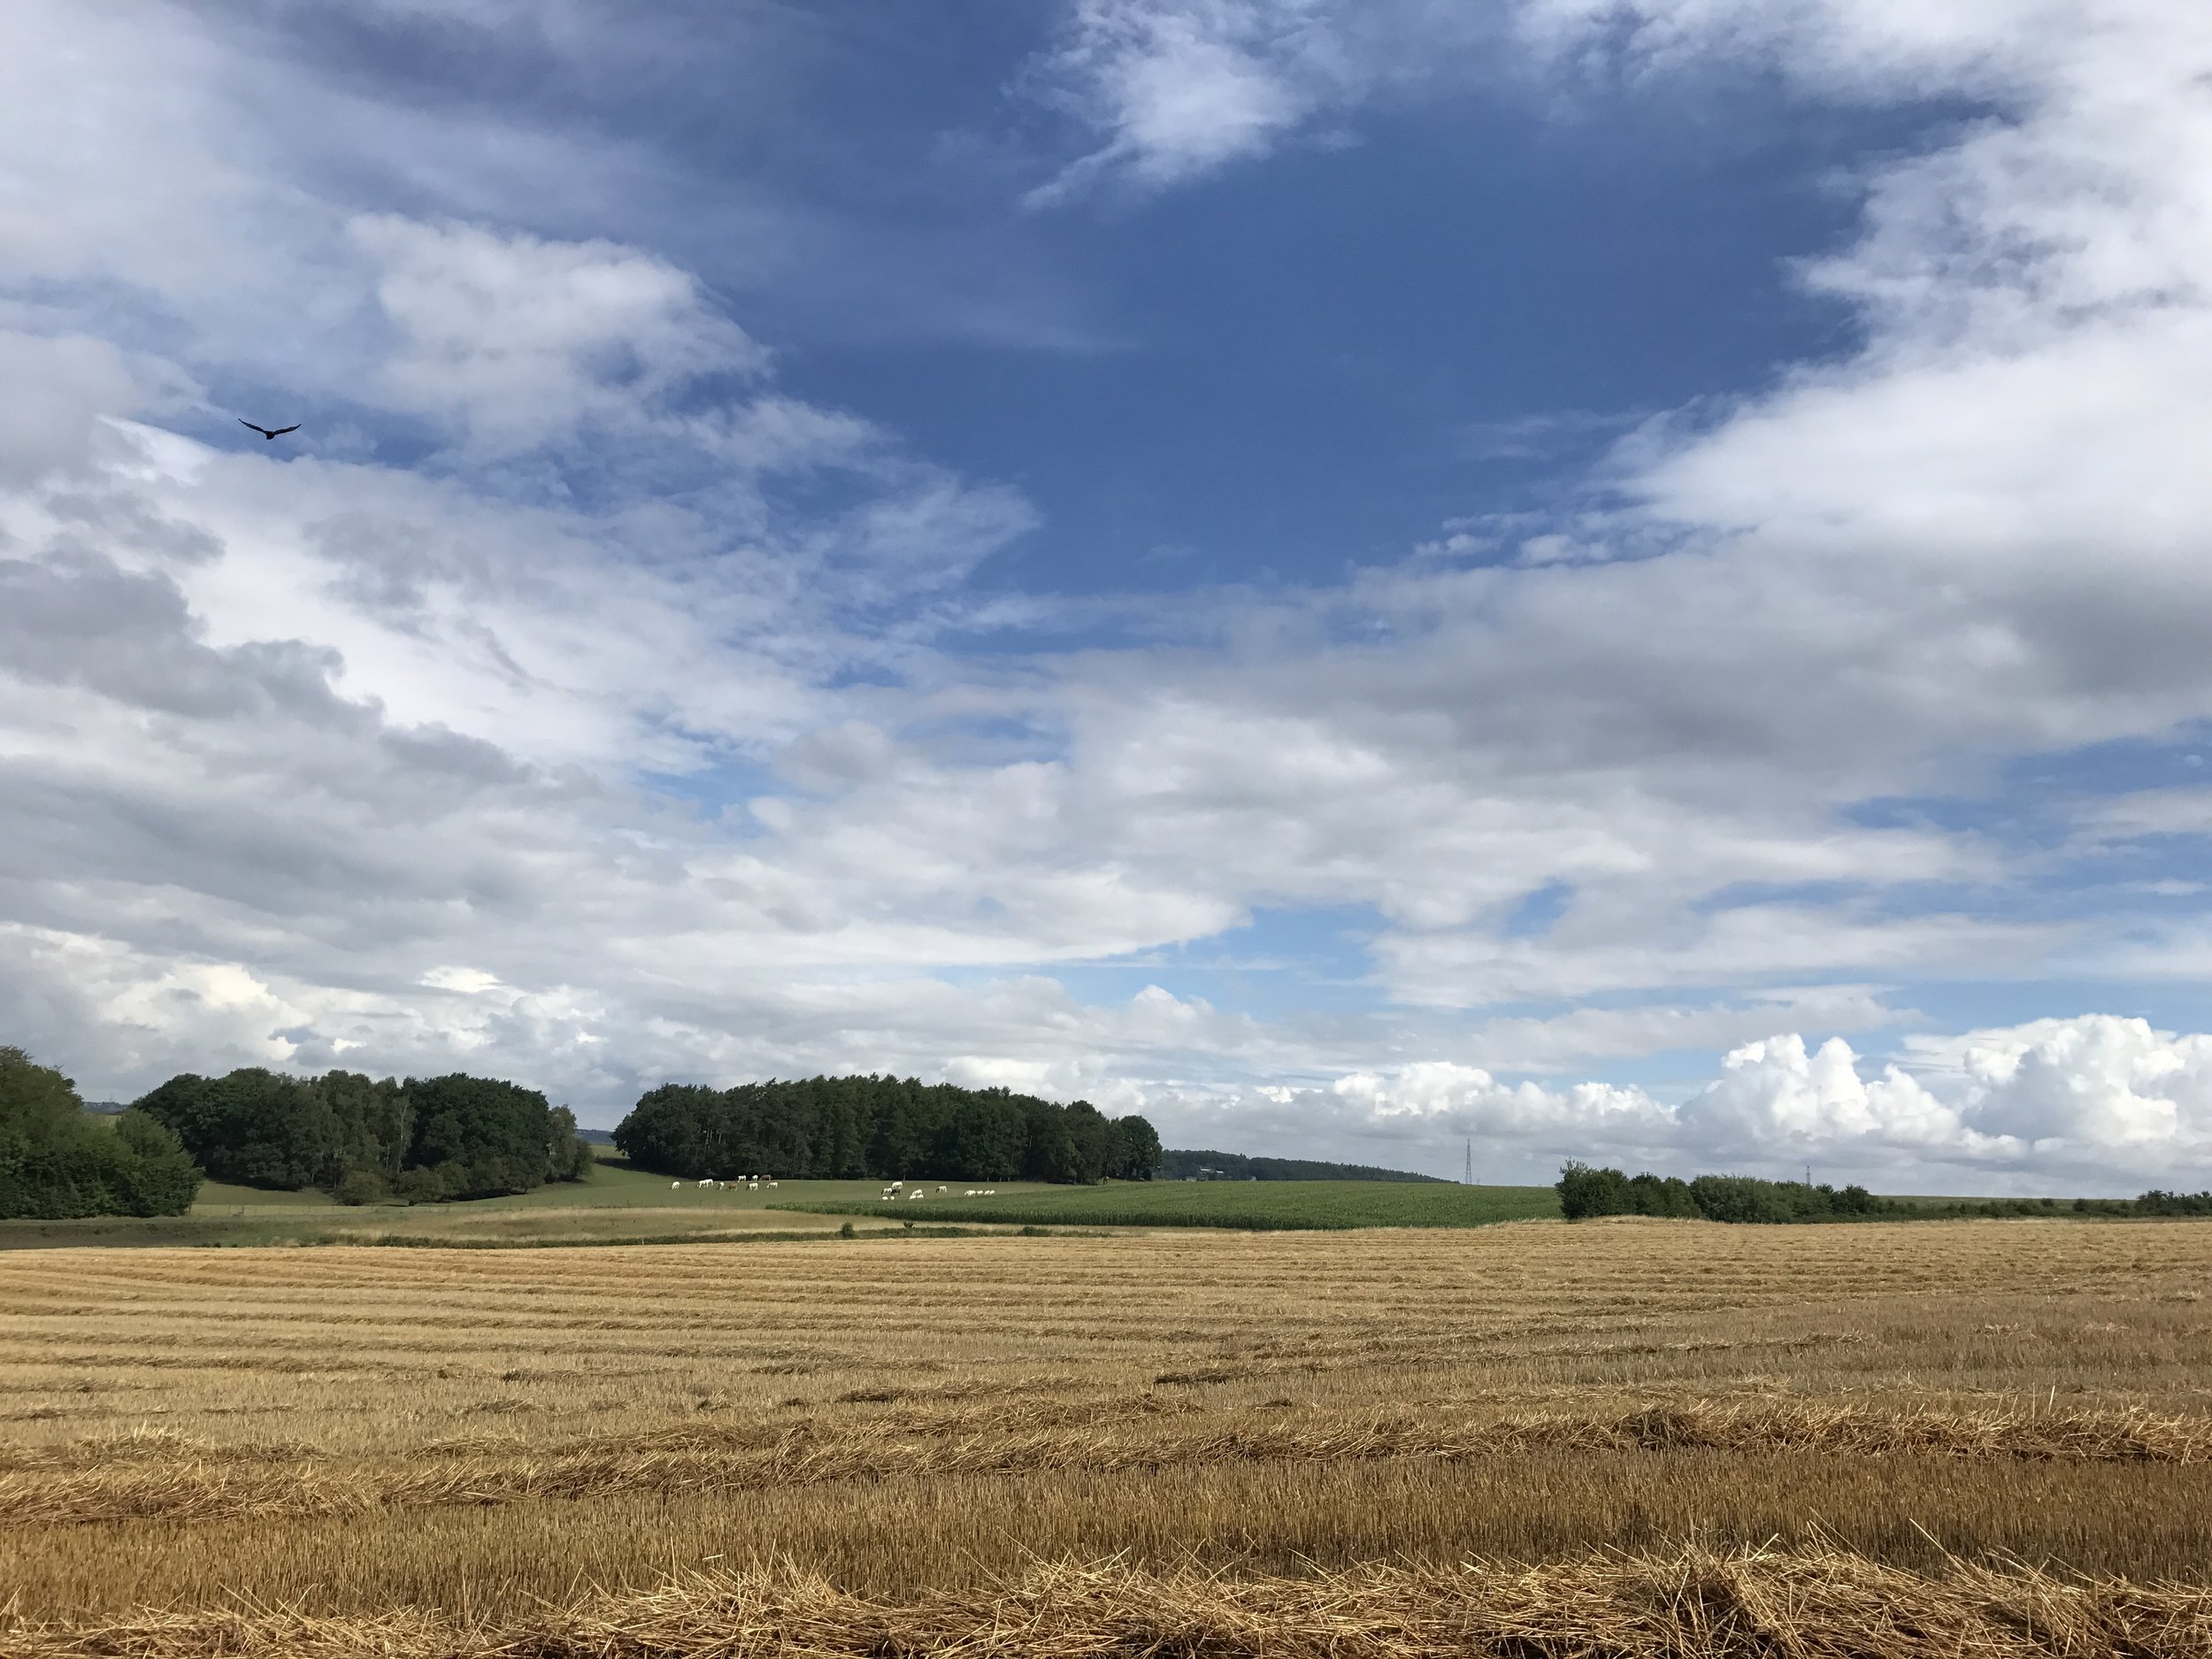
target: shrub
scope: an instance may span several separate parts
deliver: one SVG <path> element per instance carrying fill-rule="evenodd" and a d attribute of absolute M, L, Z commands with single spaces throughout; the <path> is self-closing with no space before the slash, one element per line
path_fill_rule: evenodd
<path fill-rule="evenodd" d="M 348 1171 L 332 1190 L 332 1196 L 340 1205 L 360 1206 L 380 1202 L 389 1194 L 388 1185 L 380 1176 L 369 1169 L 357 1168 Z"/>
<path fill-rule="evenodd" d="M 0 1048 L 0 1217 L 60 1219 L 101 1215 L 171 1215 L 189 1210 L 202 1178 L 174 1135 L 142 1112 L 125 1112 L 108 1133 L 88 1121 L 73 1082 L 55 1068 L 39 1066 L 18 1048 Z"/>
<path fill-rule="evenodd" d="M 579 1181 L 590 1179 L 595 1165 L 595 1153 L 591 1144 L 581 1138 L 573 1112 L 566 1106 L 553 1108 L 549 1113 L 545 1178 L 547 1181 Z"/>
<path fill-rule="evenodd" d="M 449 1166 L 415 1166 L 403 1171 L 393 1183 L 393 1196 L 410 1205 L 443 1201 L 457 1196 L 458 1183 L 456 1172 Z"/>
<path fill-rule="evenodd" d="M 1613 1168 L 1594 1168 L 1571 1159 L 1563 1166 L 1557 1186 L 1563 1216 L 1570 1221 L 1597 1216 L 1632 1213 L 1630 1184 L 1624 1173 Z"/>
<path fill-rule="evenodd" d="M 1777 1184 L 1743 1176 L 1697 1176 L 1689 1186 L 1700 1212 L 1709 1220 L 1733 1223 L 1778 1223 L 1794 1219 L 1796 1213 Z"/>
<path fill-rule="evenodd" d="M 1557 1186 L 1563 1213 L 1569 1221 L 1606 1215 L 1638 1215 L 1703 1219 L 1735 1224 L 1778 1224 L 1908 1213 L 1905 1206 L 1877 1197 L 1856 1184 L 1841 1188 L 1732 1175 L 1702 1175 L 1688 1181 L 1645 1172 L 1630 1179 L 1617 1168 L 1594 1168 L 1571 1159 L 1563 1166 Z"/>
<path fill-rule="evenodd" d="M 135 1201 L 127 1213 L 149 1216 L 184 1214 L 195 1201 L 203 1176 L 174 1133 L 146 1113 L 128 1109 L 117 1118 L 112 1137 L 136 1162 L 136 1170 L 130 1178 Z"/>

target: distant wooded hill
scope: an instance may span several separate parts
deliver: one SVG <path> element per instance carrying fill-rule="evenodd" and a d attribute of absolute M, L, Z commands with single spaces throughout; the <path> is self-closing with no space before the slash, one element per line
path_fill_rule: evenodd
<path fill-rule="evenodd" d="M 1161 1179 L 1171 1179 L 1345 1180 L 1411 1182 L 1439 1182 L 1440 1179 L 1419 1173 L 1361 1165 L 1309 1160 L 1250 1156 L 1213 1150 L 1166 1149 L 1162 1153 Z"/>

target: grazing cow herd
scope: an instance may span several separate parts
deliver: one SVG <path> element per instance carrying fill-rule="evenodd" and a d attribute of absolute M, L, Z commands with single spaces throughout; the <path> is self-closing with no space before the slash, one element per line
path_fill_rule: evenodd
<path fill-rule="evenodd" d="M 928 1195 L 926 1187 L 918 1184 L 911 1192 L 904 1190 L 906 1183 L 902 1179 L 892 1181 L 885 1187 L 879 1195 L 879 1202 L 893 1202 L 903 1198 L 910 1201 L 921 1201 Z M 967 1189 L 962 1195 L 969 1198 L 996 1195 L 996 1189 Z M 935 1188 L 937 1194 L 946 1194 L 949 1191 L 947 1187 L 941 1185 Z"/>
<path fill-rule="evenodd" d="M 726 1181 L 710 1178 L 697 1179 L 695 1186 L 697 1189 L 730 1191 L 741 1187 L 749 1191 L 757 1191 L 764 1184 L 771 1190 L 780 1186 L 778 1180 L 753 1174 Z M 918 1202 L 927 1196 L 926 1188 L 918 1184 L 910 1192 L 905 1190 L 905 1181 L 893 1180 L 882 1191 L 879 1202 L 893 1202 L 902 1197 Z M 965 1198 L 997 1195 L 996 1189 L 971 1189 L 964 1190 L 961 1195 Z M 682 1179 L 677 1179 L 671 1182 L 671 1191 L 680 1190 L 686 1185 Z M 939 1195 L 948 1194 L 949 1188 L 940 1184 L 935 1190 Z"/>

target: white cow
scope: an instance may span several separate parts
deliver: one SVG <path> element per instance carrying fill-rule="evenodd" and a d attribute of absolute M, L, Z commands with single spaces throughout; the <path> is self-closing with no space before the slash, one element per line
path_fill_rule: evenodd
<path fill-rule="evenodd" d="M 673 1180 L 672 1183 L 672 1190 L 680 1190 L 682 1185 L 681 1180 Z"/>
<path fill-rule="evenodd" d="M 920 1201 L 926 1198 L 926 1194 L 919 1189 L 907 1195 L 912 1201 Z"/>

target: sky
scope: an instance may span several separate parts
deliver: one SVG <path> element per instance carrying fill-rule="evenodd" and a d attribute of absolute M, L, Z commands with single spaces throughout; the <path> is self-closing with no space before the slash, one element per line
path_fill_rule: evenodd
<path fill-rule="evenodd" d="M 1959 1193 L 2118 1193 L 2212 1185 L 2212 11 L 2178 0 L 1093 0 L 614 4 L 611 0 L 17 0 L 0 97 L 0 1035 L 115 1100 L 188 1069 L 511 1076 L 604 1126 L 658 1083 L 884 1071 L 1144 1112 L 1169 1143 L 1546 1181 L 1563 1158 Z"/>

